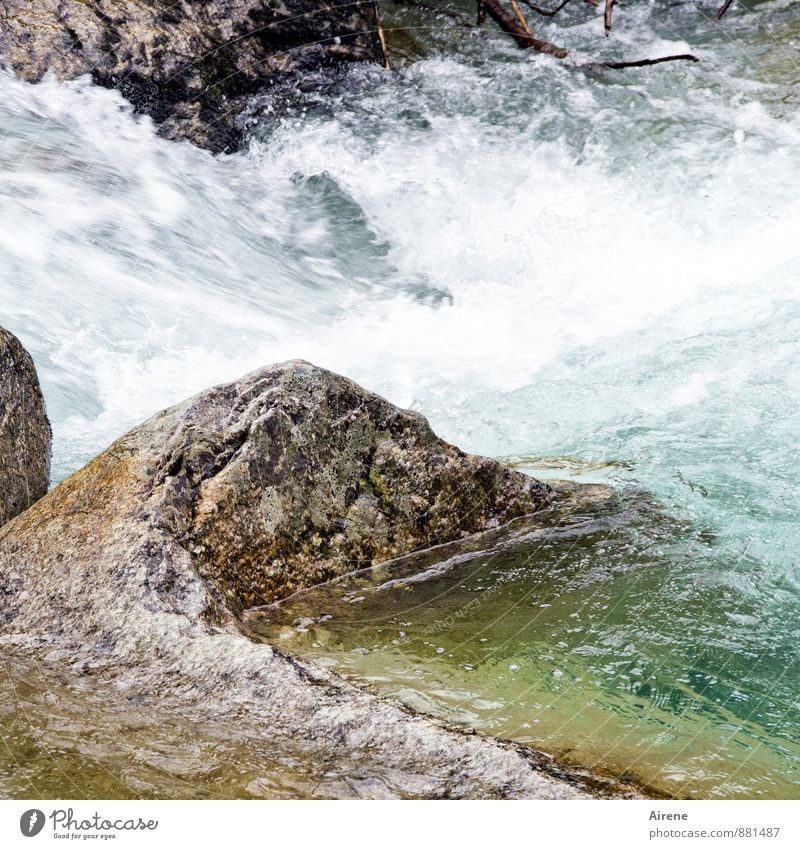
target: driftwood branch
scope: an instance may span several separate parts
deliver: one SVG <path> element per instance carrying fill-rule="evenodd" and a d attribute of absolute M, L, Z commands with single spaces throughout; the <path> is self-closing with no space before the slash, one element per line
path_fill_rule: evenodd
<path fill-rule="evenodd" d="M 532 33 L 526 19 L 522 13 L 516 0 L 510 0 L 510 4 L 515 15 L 521 27 L 528 35 L 532 35 Z"/>
<path fill-rule="evenodd" d="M 678 54 L 652 59 L 646 59 L 631 61 L 590 63 L 579 67 L 592 68 L 620 69 L 636 67 L 643 67 L 673 61 L 684 60 L 682 61 L 700 62 L 699 58 L 691 54 Z"/>
<path fill-rule="evenodd" d="M 615 0 L 605 0 L 604 19 L 604 27 L 606 36 L 610 35 L 612 27 L 612 11 L 615 4 Z"/>
<path fill-rule="evenodd" d="M 573 0 L 564 0 L 556 7 L 550 10 L 546 9 L 535 4 L 529 0 L 520 0 L 524 5 L 540 15 L 547 17 L 553 17 L 567 5 Z"/>
<path fill-rule="evenodd" d="M 500 0 L 479 0 L 479 22 L 481 18 L 481 11 L 484 15 L 488 14 L 502 30 L 512 36 L 520 48 L 529 48 L 539 52 L 551 55 L 557 58 L 563 58 L 569 53 L 566 49 L 558 47 L 546 41 L 536 38 L 530 31 L 526 32 L 521 25 L 503 6 Z"/>
<path fill-rule="evenodd" d="M 720 21 L 732 4 L 733 0 L 726 0 L 718 10 L 713 19 L 715 21 Z"/>
<path fill-rule="evenodd" d="M 568 55 L 568 51 L 535 36 L 519 7 L 520 3 L 541 15 L 551 18 L 573 0 L 563 0 L 550 10 L 539 6 L 531 0 L 506 0 L 507 7 L 501 0 L 477 0 L 477 26 L 481 26 L 488 15 L 505 32 L 512 37 L 520 48 L 531 49 L 562 59 Z M 644 67 L 675 61 L 689 61 L 695 63 L 701 61 L 696 55 L 686 53 L 641 60 L 579 63 L 573 63 L 572 67 L 587 69 L 620 69 Z M 604 0 L 604 24 L 607 36 L 611 32 L 612 12 L 617 0 Z M 443 11 L 430 6 L 422 0 L 407 0 L 408 4 L 427 11 L 439 13 Z M 721 17 L 732 4 L 733 0 L 725 0 L 717 15 Z M 588 4 L 599 5 L 599 0 L 584 0 Z M 471 26 L 462 19 L 462 25 Z M 512 9 L 509 13 L 507 6 Z"/>

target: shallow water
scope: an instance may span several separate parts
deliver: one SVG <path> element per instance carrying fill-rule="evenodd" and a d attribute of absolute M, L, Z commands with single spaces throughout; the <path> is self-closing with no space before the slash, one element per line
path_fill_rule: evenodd
<path fill-rule="evenodd" d="M 126 695 L 105 677 L 40 664 L 4 648 L 1 668 L 5 685 L 0 690 L 0 728 L 3 744 L 0 754 L 0 798 L 155 798 L 235 798 L 352 798 L 399 795 L 391 776 L 353 763 L 351 770 L 318 760 L 274 735 L 264 733 L 263 723 L 224 703 L 194 699 L 184 693 L 168 696 Z"/>
<path fill-rule="evenodd" d="M 426 713 L 551 752 L 566 766 L 588 767 L 620 776 L 659 795 L 702 798 L 795 798 L 800 790 L 800 705 L 791 701 L 795 659 L 794 644 L 762 633 L 758 605 L 746 602 L 717 567 L 714 537 L 662 515 L 641 493 L 629 493 L 622 511 L 519 522 L 498 540 L 475 540 L 465 551 L 446 546 L 439 556 L 415 557 L 296 595 L 278 605 L 251 612 L 248 623 L 261 637 Z M 797 613 L 791 598 L 785 597 L 773 605 L 772 626 L 792 631 Z M 692 568 L 676 569 L 675 562 L 692 562 Z"/>
<path fill-rule="evenodd" d="M 713 27 L 703 5 L 655 3 L 618 11 L 615 37 L 602 39 L 600 19 L 575 8 L 551 34 L 581 61 L 695 51 L 702 63 L 603 73 L 565 67 L 413 12 L 390 17 L 388 39 L 401 55 L 394 73 L 362 66 L 333 77 L 319 90 L 284 94 L 243 154 L 219 158 L 156 138 L 148 121 L 133 117 L 119 96 L 82 82 L 33 86 L 0 75 L 0 322 L 19 335 L 37 360 L 55 432 L 54 476 L 61 479 L 142 418 L 203 388 L 270 362 L 297 356 L 342 372 L 398 403 L 424 411 L 439 434 L 468 450 L 511 459 L 549 474 L 638 486 L 654 494 L 682 531 L 664 540 L 589 537 L 563 557 L 538 549 L 480 569 L 441 595 L 436 584 L 414 584 L 419 629 L 447 617 L 467 599 L 491 592 L 478 619 L 458 620 L 430 651 L 415 635 L 410 651 L 423 671 L 410 682 L 385 632 L 339 623 L 337 663 L 430 710 L 454 709 L 462 719 L 681 792 L 726 795 L 796 795 L 798 595 L 797 448 L 800 390 L 800 200 L 800 13 L 787 1 L 739 6 Z M 543 580 L 551 608 L 511 603 Z M 353 668 L 350 647 L 383 647 L 363 656 Z M 438 690 L 469 693 L 468 708 Z M 731 777 L 727 764 L 740 750 L 742 766 Z M 571 588 L 591 572 L 592 587 Z"/>

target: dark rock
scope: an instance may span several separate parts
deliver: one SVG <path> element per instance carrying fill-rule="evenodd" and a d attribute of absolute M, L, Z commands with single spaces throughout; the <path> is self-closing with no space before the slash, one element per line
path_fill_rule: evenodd
<path fill-rule="evenodd" d="M 287 74 L 301 75 L 321 65 L 346 61 L 385 62 L 375 0 L 314 2 L 310 0 L 213 0 L 209 2 L 142 0 L 9 0 L 0 5 L 0 56 L 19 77 L 37 82 L 50 70 L 63 80 L 89 74 L 98 85 L 119 89 L 138 111 L 152 116 L 164 137 L 189 140 L 214 152 L 235 150 L 243 131 L 240 116 L 251 96 Z"/>
<path fill-rule="evenodd" d="M 31 358 L 15 336 L 0 327 L 0 525 L 27 509 L 47 492 L 49 480 L 51 445 L 51 432 L 35 367 Z"/>

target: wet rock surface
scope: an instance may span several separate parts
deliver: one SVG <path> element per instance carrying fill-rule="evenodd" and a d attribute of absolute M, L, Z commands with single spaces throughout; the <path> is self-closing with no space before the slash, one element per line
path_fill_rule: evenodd
<path fill-rule="evenodd" d="M 36 370 L 32 359 L 16 337 L 0 327 L 0 525 L 24 511 L 47 492 L 49 480 L 51 445 L 51 432 Z"/>
<path fill-rule="evenodd" d="M 260 370 L 234 383 L 214 388 L 160 414 L 126 436 L 0 531 L 0 647 L 91 678 L 93 688 L 129 702 L 165 707 L 164 722 L 181 705 L 237 728 L 245 723 L 328 769 L 378 783 L 387 795 L 429 797 L 573 797 L 630 791 L 565 775 L 545 755 L 459 731 L 353 687 L 331 673 L 251 639 L 238 613 L 246 607 L 351 568 L 354 561 L 383 557 L 482 528 L 534 510 L 553 499 L 548 487 L 489 460 L 469 456 L 436 438 L 422 416 L 401 410 L 345 379 L 300 361 Z"/>
<path fill-rule="evenodd" d="M 110 0 L 11 0 L 0 7 L 0 57 L 19 77 L 38 82 L 48 71 L 65 80 L 88 74 L 101 86 L 119 89 L 138 111 L 151 116 L 167 139 L 187 139 L 214 152 L 235 150 L 243 131 L 241 115 L 251 97 L 279 79 L 291 75 L 300 78 L 306 73 L 325 64 L 353 61 L 385 62 L 375 0 L 358 2 L 294 0 L 216 0 L 201 3 L 191 2 L 163 3 L 156 0 L 135 0 L 123 4 Z"/>

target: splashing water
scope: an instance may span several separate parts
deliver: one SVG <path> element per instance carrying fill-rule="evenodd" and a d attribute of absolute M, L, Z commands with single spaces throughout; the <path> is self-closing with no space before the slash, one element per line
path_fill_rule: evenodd
<path fill-rule="evenodd" d="M 156 138 L 148 120 L 134 117 L 119 95 L 80 82 L 31 85 L 0 75 L 0 267 L 1 323 L 19 336 L 36 358 L 55 431 L 55 476 L 61 479 L 146 416 L 192 393 L 270 362 L 301 356 L 427 414 L 437 433 L 469 450 L 510 459 L 541 474 L 632 484 L 651 492 L 682 529 L 587 535 L 579 552 L 544 543 L 474 569 L 451 586 L 417 583 L 403 620 L 410 646 L 386 640 L 388 611 L 377 605 L 356 624 L 340 613 L 323 656 L 427 711 L 448 713 L 455 702 L 472 704 L 463 721 L 635 777 L 667 793 L 796 796 L 798 726 L 798 523 L 796 517 L 800 416 L 800 200 L 800 13 L 776 1 L 730 12 L 720 28 L 695 8 L 627 8 L 605 50 L 635 58 L 693 49 L 703 62 L 623 72 L 578 70 L 520 52 L 505 41 L 452 32 L 435 19 L 404 13 L 387 35 L 435 47 L 427 58 L 408 59 L 393 73 L 361 66 L 330 77 L 323 88 L 278 101 L 245 152 L 224 158 Z M 598 20 L 567 11 L 558 29 L 540 30 L 587 60 L 596 54 Z M 479 594 L 488 593 L 475 616 L 426 643 L 419 635 Z M 614 749 L 622 721 L 630 731 L 626 746 Z M 746 761 L 734 778 L 729 767 L 738 751 Z M 297 649 L 320 654 L 302 634 Z"/>

